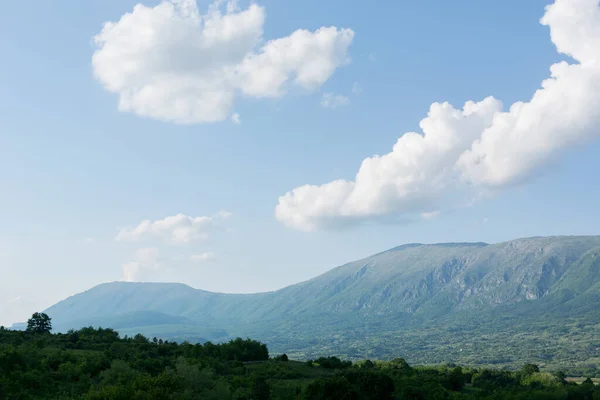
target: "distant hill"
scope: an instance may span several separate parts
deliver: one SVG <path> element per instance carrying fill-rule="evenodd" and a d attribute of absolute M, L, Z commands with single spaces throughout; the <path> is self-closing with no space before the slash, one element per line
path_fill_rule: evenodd
<path fill-rule="evenodd" d="M 100 285 L 60 302 L 46 310 L 59 331 L 89 325 L 113 327 L 123 333 L 141 332 L 149 336 L 186 340 L 197 338 L 216 341 L 238 336 L 249 336 L 267 342 L 274 351 L 284 351 L 297 357 L 315 357 L 322 353 L 357 358 L 389 358 L 400 356 L 418 364 L 460 360 L 473 364 L 515 365 L 523 360 L 550 365 L 586 366 L 600 359 L 600 343 L 596 339 L 600 329 L 600 236 L 588 237 L 535 237 L 496 244 L 476 243 L 415 244 L 401 246 L 333 269 L 313 279 L 272 292 L 256 294 L 223 294 L 194 289 L 183 284 L 117 282 Z"/>

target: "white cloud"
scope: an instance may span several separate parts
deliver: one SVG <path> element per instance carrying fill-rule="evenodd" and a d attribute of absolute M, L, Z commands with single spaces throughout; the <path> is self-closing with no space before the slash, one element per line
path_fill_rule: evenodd
<path fill-rule="evenodd" d="M 361 85 L 357 82 L 355 82 L 354 84 L 353 82 L 352 90 L 351 90 L 354 95 L 358 95 L 362 93 L 362 89 Z"/>
<path fill-rule="evenodd" d="M 87 237 L 82 240 L 84 244 L 93 244 L 95 243 L 95 239 L 90 237 Z"/>
<path fill-rule="evenodd" d="M 7 300 L 8 305 L 9 304 L 13 304 L 18 303 L 23 301 L 23 297 L 21 296 L 18 296 L 11 298 Z"/>
<path fill-rule="evenodd" d="M 354 180 L 338 180 L 318 186 L 305 184 L 280 197 L 275 212 L 277 219 L 290 227 L 308 231 L 335 227 L 340 225 L 397 216 L 413 218 L 433 210 L 443 210 L 467 204 L 483 193 L 495 192 L 533 177 L 565 149 L 600 135 L 600 8 L 597 0 L 556 0 L 546 11 L 541 23 L 550 27 L 551 38 L 560 53 L 571 56 L 577 63 L 560 62 L 550 67 L 551 77 L 544 81 L 529 101 L 515 103 L 504 112 L 501 103 L 491 96 L 479 102 L 468 101 L 461 110 L 446 103 L 434 103 L 420 125 L 422 133 L 409 132 L 400 137 L 389 154 L 365 158 Z"/>
<path fill-rule="evenodd" d="M 137 226 L 122 228 L 116 236 L 116 241 L 138 241 L 149 238 L 161 238 L 171 243 L 180 244 L 184 244 L 207 239 L 212 231 L 216 228 L 216 222 L 220 219 L 228 219 L 232 214 L 226 211 L 220 211 L 216 217 L 203 216 L 195 217 L 187 216 L 181 213 L 164 219 L 155 221 L 147 220 L 140 222 Z"/>
<path fill-rule="evenodd" d="M 417 215 L 439 209 L 438 199 L 443 192 L 458 198 L 460 193 L 453 193 L 458 179 L 457 174 L 452 165 L 483 128 L 489 124 L 495 111 L 500 108 L 500 104 L 491 97 L 479 103 L 467 103 L 463 110 L 457 110 L 446 103 L 432 105 L 428 117 L 421 121 L 421 127 L 425 134 L 407 133 L 398 140 L 391 153 L 381 156 L 376 155 L 363 161 L 354 181 L 339 180 L 319 186 L 307 185 L 299 187 L 279 198 L 276 213 L 277 219 L 294 228 L 310 231 L 392 214 L 402 214 Z"/>
<path fill-rule="evenodd" d="M 232 108 L 237 94 L 258 98 L 283 96 L 291 86 L 312 90 L 317 89 L 327 81 L 337 68 L 349 63 L 348 50 L 354 35 L 353 30 L 334 27 L 322 27 L 315 31 L 297 30 L 288 36 L 264 42 L 263 29 L 266 14 L 264 8 L 256 4 L 249 5 L 247 9 L 239 9 L 233 1 L 228 2 L 224 11 L 220 0 L 212 4 L 206 14 L 200 14 L 195 0 L 164 0 L 153 8 L 138 3 L 130 13 L 125 14 L 116 22 L 107 22 L 95 38 L 96 50 L 92 59 L 94 75 L 108 91 L 119 94 L 119 110 L 156 119 L 184 124 L 222 121 L 232 116 Z"/>
<path fill-rule="evenodd" d="M 484 219 L 483 217 L 482 224 L 487 224 L 489 220 L 486 216 Z"/>
<path fill-rule="evenodd" d="M 334 109 L 343 106 L 348 105 L 350 101 L 348 97 L 342 95 L 331 93 L 323 93 L 321 101 L 321 106 Z"/>
<path fill-rule="evenodd" d="M 195 254 L 189 257 L 192 262 L 198 263 L 202 263 L 210 261 L 213 261 L 215 258 L 215 254 L 211 252 L 205 252 L 203 253 Z"/>
<path fill-rule="evenodd" d="M 232 113 L 231 119 L 234 124 L 241 124 L 241 122 L 240 115 L 238 113 L 234 113 L 233 115 Z"/>
<path fill-rule="evenodd" d="M 421 217 L 424 219 L 429 220 L 434 219 L 440 215 L 440 211 L 436 211 L 433 211 L 421 213 Z"/>
<path fill-rule="evenodd" d="M 138 280 L 144 276 L 149 271 L 157 270 L 161 268 L 160 253 L 157 248 L 141 248 L 136 251 L 133 260 L 128 262 L 123 265 L 123 276 L 124 280 L 130 282 Z"/>
<path fill-rule="evenodd" d="M 232 215 L 232 213 L 228 211 L 222 210 L 218 212 L 218 217 L 225 219 L 229 219 Z"/>

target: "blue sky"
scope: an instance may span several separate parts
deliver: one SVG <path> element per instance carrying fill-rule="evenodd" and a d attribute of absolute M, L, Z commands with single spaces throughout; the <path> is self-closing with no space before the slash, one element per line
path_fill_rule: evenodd
<path fill-rule="evenodd" d="M 130 0 L 74 1 L 54 2 L 9 2 L 0 16 L 0 180 L 2 191 L 0 198 L 0 325 L 25 319 L 28 314 L 99 283 L 124 279 L 183 282 L 201 289 L 228 292 L 251 292 L 277 289 L 314 276 L 340 264 L 408 242 L 482 241 L 493 242 L 538 235 L 598 234 L 600 187 L 596 172 L 600 169 L 597 114 L 582 114 L 580 131 L 558 130 L 547 135 L 542 125 L 532 125 L 533 135 L 551 150 L 533 169 L 527 164 L 500 182 L 493 165 L 483 172 L 466 166 L 462 173 L 474 181 L 469 185 L 453 180 L 443 182 L 443 189 L 419 186 L 434 197 L 424 207 L 421 198 L 387 197 L 368 186 L 365 192 L 384 199 L 380 202 L 359 198 L 333 204 L 327 213 L 300 196 L 276 218 L 279 197 L 305 184 L 320 185 L 340 179 L 353 181 L 364 158 L 387 153 L 405 132 L 421 132 L 419 125 L 433 103 L 447 101 L 460 110 L 466 101 L 493 97 L 503 102 L 505 111 L 514 101 L 529 101 L 555 62 L 572 59 L 558 53 L 546 27 L 538 23 L 550 1 L 384 1 L 377 4 L 306 0 L 257 2 L 267 19 L 256 28 L 263 32 L 252 52 L 272 39 L 285 37 L 302 28 L 311 34 L 321 27 L 337 26 L 331 37 L 338 53 L 316 47 L 303 57 L 286 60 L 299 71 L 309 71 L 307 56 L 332 65 L 331 73 L 319 72 L 309 83 L 290 72 L 278 95 L 269 95 L 272 70 L 250 58 L 247 75 L 226 86 L 236 97 L 220 122 L 201 121 L 221 114 L 214 104 L 203 105 L 202 89 L 186 91 L 200 110 L 193 121 L 164 121 L 164 109 L 185 93 L 157 92 L 137 98 L 131 110 L 119 110 L 119 93 L 108 86 L 125 81 L 124 91 L 155 78 L 160 65 L 172 80 L 188 65 L 208 64 L 235 51 L 246 51 L 243 37 L 195 57 L 183 39 L 171 39 L 168 54 L 156 47 L 137 61 L 141 72 L 130 76 L 118 76 L 127 47 L 95 64 L 91 58 L 103 50 L 93 39 L 106 21 L 117 22 L 137 4 Z M 323 107 L 325 93 L 346 98 L 338 107 Z M 537 159 L 523 156 L 500 143 L 507 160 Z M 213 91 L 219 76 L 200 76 Z M 334 193 L 316 187 L 311 190 L 322 199 Z M 197 8 L 203 16 L 211 3 L 198 0 Z M 249 10 L 248 2 L 239 2 L 233 14 Z M 553 20 L 559 34 L 565 22 L 555 15 Z M 150 12 L 160 2 L 143 2 Z M 574 6 L 576 0 L 562 0 L 564 7 Z M 342 28 L 352 30 L 353 37 L 343 36 Z M 112 35 L 108 45 L 121 46 Z M 180 214 L 179 219 L 153 224 Z M 564 53 L 580 55 L 578 48 Z M 239 114 L 239 125 L 230 119 Z M 464 200 L 479 199 L 469 206 Z"/>

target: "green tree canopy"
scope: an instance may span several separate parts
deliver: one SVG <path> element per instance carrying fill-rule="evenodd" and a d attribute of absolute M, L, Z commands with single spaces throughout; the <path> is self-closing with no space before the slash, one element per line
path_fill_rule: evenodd
<path fill-rule="evenodd" d="M 35 312 L 32 316 L 28 321 L 26 330 L 29 332 L 40 333 L 47 333 L 51 332 L 52 328 L 51 319 L 47 314 L 43 313 Z"/>
<path fill-rule="evenodd" d="M 251 388 L 251 398 L 257 400 L 270 400 L 270 390 L 271 392 L 270 386 L 265 378 L 261 376 L 255 376 L 252 381 Z"/>
<path fill-rule="evenodd" d="M 284 353 L 284 354 L 279 355 L 274 357 L 274 360 L 277 361 L 282 361 L 286 362 L 289 361 L 288 355 Z"/>
<path fill-rule="evenodd" d="M 536 373 L 540 372 L 539 368 L 537 365 L 533 364 L 526 364 L 522 367 L 521 371 L 523 375 L 528 376 L 534 374 L 532 373 Z"/>

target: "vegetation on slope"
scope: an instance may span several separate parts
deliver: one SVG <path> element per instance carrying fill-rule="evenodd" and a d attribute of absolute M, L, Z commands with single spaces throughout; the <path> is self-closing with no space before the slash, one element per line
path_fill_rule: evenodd
<path fill-rule="evenodd" d="M 198 344 L 167 342 L 138 335 L 131 338 L 120 338 L 117 332 L 111 329 L 84 328 L 64 334 L 49 334 L 51 326 L 39 319 L 25 331 L 13 331 L 0 328 L 0 399 L 128 399 L 213 399 L 217 400 L 240 399 L 349 399 L 356 400 L 379 399 L 600 399 L 600 390 L 589 378 L 579 384 L 567 381 L 564 373 L 541 372 L 536 365 L 528 364 L 516 372 L 448 365 L 440 367 L 412 367 L 401 358 L 388 361 L 363 361 L 354 363 L 330 356 L 304 362 L 290 361 L 285 354 L 269 358 L 267 347 L 258 341 L 237 339 L 221 344 Z"/>
<path fill-rule="evenodd" d="M 526 362 L 534 362 L 549 368 L 574 368 L 591 373 L 600 362 L 600 348 L 596 342 L 600 329 L 600 236 L 531 238 L 490 245 L 484 243 L 416 244 L 402 246 L 334 269 L 318 277 L 274 292 L 246 295 L 211 293 L 179 284 L 137 283 L 119 282 L 101 285 L 60 302 L 47 310 L 59 332 L 86 326 L 110 326 L 125 334 L 141 333 L 174 341 L 206 341 L 221 342 L 237 337 L 251 337 L 267 343 L 274 351 L 287 353 L 298 359 L 305 359 L 324 354 L 336 354 L 350 359 L 406 357 L 410 363 L 433 364 L 453 361 L 473 365 L 516 368 Z"/>

